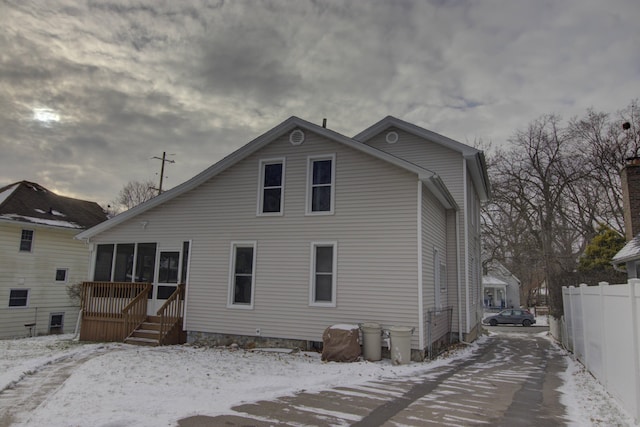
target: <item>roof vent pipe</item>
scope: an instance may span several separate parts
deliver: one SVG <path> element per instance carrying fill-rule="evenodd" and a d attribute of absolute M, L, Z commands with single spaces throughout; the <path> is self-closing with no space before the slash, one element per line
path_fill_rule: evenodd
<path fill-rule="evenodd" d="M 327 120 L 328 119 L 324 118 L 323 119 L 322 127 L 325 128 L 326 128 Z"/>

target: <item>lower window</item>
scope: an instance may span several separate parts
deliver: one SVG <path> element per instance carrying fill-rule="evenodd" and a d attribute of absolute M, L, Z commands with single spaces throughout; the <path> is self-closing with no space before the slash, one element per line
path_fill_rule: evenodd
<path fill-rule="evenodd" d="M 29 289 L 11 289 L 10 292 L 9 303 L 9 307 L 27 307 L 28 305 Z"/>
<path fill-rule="evenodd" d="M 255 282 L 256 242 L 233 242 L 231 252 L 230 278 L 229 289 L 229 302 L 230 306 L 252 308 Z"/>
<path fill-rule="evenodd" d="M 50 313 L 49 332 L 51 334 L 63 334 L 64 318 L 64 313 Z"/>
<path fill-rule="evenodd" d="M 311 278 L 310 305 L 332 306 L 336 306 L 336 274 L 337 242 L 314 242 L 311 246 L 311 252 L 312 256 L 311 265 Z"/>

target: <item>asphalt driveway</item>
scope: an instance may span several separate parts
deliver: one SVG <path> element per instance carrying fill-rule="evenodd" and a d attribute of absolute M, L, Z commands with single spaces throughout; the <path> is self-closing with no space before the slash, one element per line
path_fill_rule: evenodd
<path fill-rule="evenodd" d="M 446 425 L 465 426 L 480 425 L 503 426 L 566 426 L 565 409 L 560 402 L 560 393 L 556 390 L 563 384 L 560 375 L 567 367 L 561 351 L 546 338 L 539 335 L 547 329 L 543 327 L 485 327 L 492 333 L 471 357 L 439 368 L 430 369 L 423 374 L 407 378 L 371 382 L 351 387 L 340 387 L 318 393 L 300 393 L 271 400 L 241 405 L 232 408 L 235 414 L 215 417 L 197 416 L 179 420 L 180 427 L 227 426 L 438 426 Z"/>

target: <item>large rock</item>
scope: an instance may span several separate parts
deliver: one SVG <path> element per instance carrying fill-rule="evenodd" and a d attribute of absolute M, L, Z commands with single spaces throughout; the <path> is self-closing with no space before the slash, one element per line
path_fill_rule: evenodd
<path fill-rule="evenodd" d="M 323 346 L 322 361 L 347 362 L 353 362 L 358 360 L 361 354 L 361 349 L 359 341 L 359 329 L 358 325 L 352 325 L 341 324 L 328 327 L 323 334 Z"/>

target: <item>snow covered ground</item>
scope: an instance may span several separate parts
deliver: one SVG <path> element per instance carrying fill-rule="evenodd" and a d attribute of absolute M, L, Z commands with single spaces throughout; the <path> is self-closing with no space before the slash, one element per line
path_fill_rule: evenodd
<path fill-rule="evenodd" d="M 33 411 L 16 417 L 17 425 L 82 426 L 173 426 L 179 419 L 197 414 L 214 415 L 229 413 L 231 407 L 240 403 L 272 398 L 305 390 L 320 390 L 342 385 L 350 385 L 375 379 L 399 377 L 425 371 L 460 358 L 467 357 L 479 347 L 476 343 L 434 362 L 394 366 L 389 362 L 323 363 L 317 353 L 287 353 L 279 351 L 249 351 L 227 348 L 205 348 L 192 346 L 140 347 L 117 343 L 103 344 L 86 344 L 73 341 L 71 335 L 63 335 L 0 341 L 0 390 L 11 387 L 25 376 L 47 368 L 49 364 L 72 357 L 96 354 L 93 358 L 78 366 L 67 380 Z M 564 375 L 563 403 L 568 407 L 573 426 L 620 426 L 633 425 L 633 421 L 593 378 L 567 356 L 568 368 Z"/>

